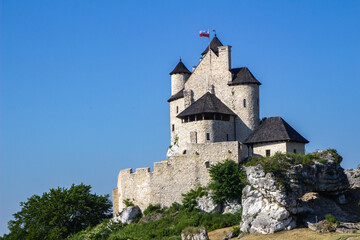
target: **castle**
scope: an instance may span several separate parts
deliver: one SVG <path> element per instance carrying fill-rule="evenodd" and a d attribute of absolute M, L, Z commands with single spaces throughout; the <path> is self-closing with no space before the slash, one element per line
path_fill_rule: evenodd
<path fill-rule="evenodd" d="M 123 200 L 130 199 L 143 210 L 150 204 L 159 204 L 163 206 L 169 206 L 174 202 L 181 202 L 182 194 L 197 186 L 206 186 L 210 180 L 208 169 L 211 165 L 229 158 L 238 163 L 249 156 L 270 156 L 277 152 L 292 152 L 300 154 L 305 154 L 305 144 L 309 142 L 280 117 L 268 118 L 259 126 L 259 88 L 261 84 L 246 67 L 238 68 L 231 68 L 231 46 L 224 46 L 215 35 L 202 54 L 199 64 L 190 72 L 183 63 L 181 59 L 171 73 L 171 96 L 168 101 L 170 105 L 170 119 L 171 145 L 168 151 L 167 160 L 155 163 L 153 172 L 148 168 L 136 169 L 135 173 L 130 169 L 121 170 L 118 176 L 117 188 L 113 189 L 113 210 L 115 215 L 125 207 Z"/>

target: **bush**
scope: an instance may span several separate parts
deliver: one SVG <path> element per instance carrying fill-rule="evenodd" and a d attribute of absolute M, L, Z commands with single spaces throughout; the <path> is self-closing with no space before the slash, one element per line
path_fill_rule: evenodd
<path fill-rule="evenodd" d="M 335 223 L 336 221 L 335 217 L 333 215 L 329 214 L 328 213 L 325 217 L 326 221 L 330 223 Z"/>
<path fill-rule="evenodd" d="M 144 210 L 143 214 L 146 216 L 152 213 L 159 213 L 163 212 L 161 208 L 160 204 L 153 205 L 151 204 Z"/>
<path fill-rule="evenodd" d="M 238 165 L 233 160 L 227 159 L 222 163 L 218 163 L 210 167 L 209 171 L 211 179 L 211 181 L 209 185 L 209 189 L 213 190 L 212 198 L 214 202 L 220 204 L 224 202 L 225 200 L 240 199 L 242 194 L 243 189 L 247 183 L 246 174 L 244 170 L 240 170 Z"/>
<path fill-rule="evenodd" d="M 131 201 L 129 200 L 131 199 L 127 199 L 123 200 L 124 205 L 127 207 L 131 207 L 135 206 L 133 202 Z"/>
<path fill-rule="evenodd" d="M 338 154 L 336 149 L 332 149 L 331 148 L 327 149 L 327 151 L 335 160 L 339 165 L 341 163 L 343 159 L 342 156 L 341 156 Z"/>
<path fill-rule="evenodd" d="M 191 189 L 188 193 L 184 194 L 182 194 L 183 198 L 182 200 L 183 206 L 184 209 L 188 211 L 193 211 L 196 207 L 196 199 L 199 197 L 205 196 L 207 195 L 207 191 L 202 187 L 198 187 L 197 189 Z"/>
<path fill-rule="evenodd" d="M 241 231 L 239 226 L 237 226 L 233 227 L 233 231 L 232 229 L 234 235 L 237 236 L 241 234 Z"/>
<path fill-rule="evenodd" d="M 22 210 L 14 214 L 15 220 L 9 221 L 9 228 L 10 232 L 8 235 L 4 235 L 4 239 L 65 239 L 69 234 L 75 233 L 92 226 L 99 224 L 103 219 L 111 216 L 111 203 L 108 195 L 103 196 L 90 193 L 91 187 L 83 184 L 77 185 L 73 184 L 69 189 L 65 188 L 50 189 L 50 191 L 41 196 L 35 195 L 29 198 L 27 202 L 21 202 Z"/>

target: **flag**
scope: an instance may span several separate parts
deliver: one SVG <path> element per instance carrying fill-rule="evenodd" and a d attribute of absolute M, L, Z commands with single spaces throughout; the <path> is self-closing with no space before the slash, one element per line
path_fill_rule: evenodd
<path fill-rule="evenodd" d="M 209 31 L 200 31 L 199 36 L 202 37 L 209 37 L 210 36 Z"/>

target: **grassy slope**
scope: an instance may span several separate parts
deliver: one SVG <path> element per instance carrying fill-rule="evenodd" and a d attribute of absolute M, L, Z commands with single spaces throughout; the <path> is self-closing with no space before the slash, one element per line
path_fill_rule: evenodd
<path fill-rule="evenodd" d="M 241 240 L 295 240 L 299 239 L 304 240 L 360 240 L 360 233 L 355 234 L 333 233 L 317 233 L 307 228 L 299 228 L 301 229 L 296 229 L 289 231 L 284 231 L 273 234 L 266 235 L 258 234 L 252 234 L 244 236 Z M 209 236 L 210 240 L 221 240 L 228 232 L 232 230 L 232 226 L 228 228 L 225 228 L 216 230 L 211 232 L 209 232 Z M 232 238 L 235 240 L 236 238 Z"/>

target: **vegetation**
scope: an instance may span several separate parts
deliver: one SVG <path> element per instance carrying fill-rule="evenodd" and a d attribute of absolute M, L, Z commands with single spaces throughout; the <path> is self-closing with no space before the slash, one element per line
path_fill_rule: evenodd
<path fill-rule="evenodd" d="M 235 236 L 236 236 L 240 235 L 241 231 L 239 226 L 234 226 L 232 230 Z"/>
<path fill-rule="evenodd" d="M 215 203 L 222 203 L 227 200 L 237 199 L 241 198 L 242 190 L 245 186 L 247 182 L 246 175 L 245 171 L 240 169 L 238 165 L 233 160 L 227 159 L 222 163 L 218 163 L 210 167 L 209 172 L 211 179 L 209 186 L 209 190 L 213 190 L 212 200 L 213 199 Z"/>
<path fill-rule="evenodd" d="M 209 231 L 221 228 L 237 225 L 241 219 L 241 213 L 231 214 L 217 214 L 201 213 L 197 211 L 188 211 L 182 210 L 174 213 L 174 208 L 180 207 L 183 210 L 183 206 L 175 204 L 168 209 L 163 211 L 163 217 L 158 220 L 146 222 L 139 221 L 138 223 L 132 223 L 128 225 L 113 223 L 106 220 L 94 228 L 89 228 L 71 236 L 67 239 L 72 240 L 95 240 L 107 239 L 111 240 L 130 239 L 143 239 L 141 240 L 156 239 L 170 240 L 181 239 L 181 233 L 185 228 L 192 227 L 205 227 Z"/>
<path fill-rule="evenodd" d="M 99 224 L 103 219 L 110 216 L 111 204 L 108 195 L 103 196 L 90 193 L 91 187 L 83 184 L 77 185 L 73 184 L 69 189 L 65 188 L 50 189 L 50 191 L 40 196 L 34 195 L 25 202 L 20 203 L 23 209 L 12 216 L 16 219 L 8 222 L 10 233 L 3 236 L 3 239 L 62 239 L 66 238 L 68 235 Z"/>
<path fill-rule="evenodd" d="M 143 212 L 144 215 L 146 216 L 153 213 L 160 213 L 164 211 L 161 208 L 160 204 L 152 205 L 151 203 Z"/>
<path fill-rule="evenodd" d="M 192 189 L 187 193 L 182 195 L 183 197 L 182 201 L 183 207 L 185 210 L 189 211 L 193 211 L 196 207 L 196 199 L 201 197 L 203 196 L 207 196 L 208 193 L 207 192 L 203 187 L 198 187 L 196 190 Z"/>
<path fill-rule="evenodd" d="M 333 215 L 329 214 L 328 213 L 325 217 L 326 221 L 330 223 L 335 223 L 336 221 L 335 217 Z"/>
<path fill-rule="evenodd" d="M 133 202 L 131 201 L 129 200 L 131 199 L 127 199 L 123 200 L 123 202 L 126 207 L 130 207 L 135 206 Z"/>

